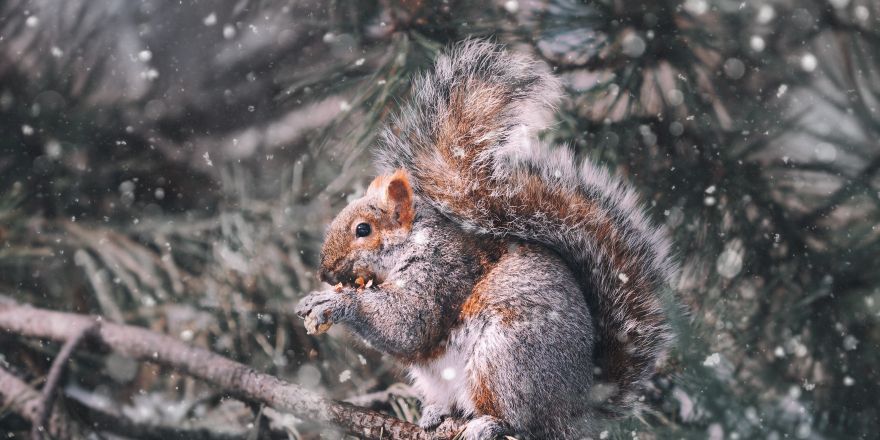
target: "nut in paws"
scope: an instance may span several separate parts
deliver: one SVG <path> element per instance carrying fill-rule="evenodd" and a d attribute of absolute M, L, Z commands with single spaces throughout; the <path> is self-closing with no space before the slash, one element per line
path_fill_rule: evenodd
<path fill-rule="evenodd" d="M 328 331 L 332 326 L 332 322 L 328 322 L 318 323 L 316 318 L 314 314 L 308 314 L 304 319 L 304 324 L 307 334 L 319 335 L 324 333 Z"/>

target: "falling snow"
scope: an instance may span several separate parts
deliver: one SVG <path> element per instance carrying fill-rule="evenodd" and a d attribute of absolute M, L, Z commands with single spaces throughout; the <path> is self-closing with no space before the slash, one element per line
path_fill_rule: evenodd
<path fill-rule="evenodd" d="M 594 433 L 599 439 L 707 438 L 711 440 L 873 438 L 880 425 L 872 400 L 880 391 L 876 370 L 880 300 L 875 263 L 878 246 L 878 77 L 878 0 L 830 0 L 824 2 L 660 0 L 631 7 L 619 2 L 501 0 L 490 5 L 442 2 L 253 2 L 233 0 L 206 3 L 90 0 L 52 8 L 37 0 L 0 3 L 0 233 L 0 300 L 105 317 L 99 321 L 137 325 L 174 341 L 218 353 L 316 394 L 338 399 L 379 399 L 369 405 L 413 422 L 426 403 L 394 356 L 351 343 L 361 337 L 344 323 L 321 335 L 307 335 L 293 308 L 307 293 L 331 288 L 319 279 L 326 225 L 345 205 L 361 199 L 378 171 L 371 161 L 382 129 L 416 90 L 414 80 L 444 48 L 467 35 L 488 35 L 558 75 L 563 99 L 547 115 L 546 131 L 529 125 L 540 116 L 528 98 L 531 81 L 513 81 L 515 105 L 499 114 L 515 121 L 495 127 L 511 145 L 562 148 L 629 184 L 634 196 L 617 195 L 645 207 L 645 222 L 602 194 L 620 189 L 589 172 L 580 188 L 605 224 L 583 223 L 588 239 L 575 245 L 593 255 L 588 268 L 626 294 L 612 299 L 623 304 L 656 280 L 645 276 L 644 264 L 671 265 L 672 275 L 660 294 L 675 332 L 672 347 L 635 399 L 649 417 L 609 422 Z M 76 348 L 61 388 L 67 400 L 120 414 L 137 422 L 184 430 L 189 426 L 241 438 L 278 427 L 304 438 L 339 437 L 311 421 L 261 405 L 261 418 L 235 394 L 173 371 L 85 344 Z M 11 333 L 4 336 L 0 366 L 38 393 L 61 345 Z M 504 323 L 503 331 L 538 331 L 526 355 L 568 349 L 567 311 L 534 306 L 521 318 L 534 313 L 539 324 Z M 436 322 L 429 301 L 406 309 L 406 292 L 423 286 L 424 277 L 399 277 L 357 293 L 361 301 L 389 286 L 400 294 L 376 316 L 387 320 L 400 308 L 419 313 L 399 322 Z M 570 373 L 535 356 L 515 361 L 507 351 L 491 359 L 494 367 L 524 371 L 526 362 L 539 363 L 548 379 Z M 408 142 L 425 135 L 427 149 L 446 126 L 436 114 L 414 131 L 392 124 L 392 133 Z M 467 385 L 473 366 L 446 368 L 446 362 L 431 372 L 444 389 Z M 650 261 L 652 243 L 636 239 L 653 222 L 670 242 L 668 260 Z M 427 229 L 414 229 L 405 244 L 441 253 L 447 251 Z M 540 176 L 564 191 L 576 176 L 569 167 L 553 165 Z M 0 403 L 20 438 L 32 429 L 0 391 Z M 604 397 L 604 365 L 585 366 L 575 373 L 595 376 L 589 398 Z M 597 354 L 604 348 L 604 304 L 592 297 Z M 449 137 L 450 161 L 468 159 L 470 136 Z M 470 278 L 442 269 L 430 272 L 448 286 Z M 633 324 L 632 333 L 616 336 L 634 349 L 647 327 Z M 490 185 L 482 182 L 453 196 L 480 197 Z M 413 119 L 455 109 L 442 100 Z M 503 338 L 472 336 L 490 348 Z M 510 282 L 510 289 L 531 285 L 528 279 Z M 467 232 L 490 233 L 465 221 Z M 94 438 L 115 437 L 113 432 L 89 432 Z M 148 351 L 158 361 L 166 346 Z M 421 90 L 446 97 L 447 90 Z"/>
<path fill-rule="evenodd" d="M 351 378 L 352 374 L 351 370 L 345 369 L 347 370 L 342 371 L 339 376 L 339 382 L 342 383 L 348 382 Z"/>
<path fill-rule="evenodd" d="M 708 356 L 707 356 L 703 362 L 703 365 L 709 367 L 715 367 L 720 365 L 721 363 L 721 355 L 718 353 L 714 353 Z"/>
<path fill-rule="evenodd" d="M 743 258 L 744 250 L 742 240 L 736 239 L 725 244 L 724 250 L 719 256 L 716 263 L 717 272 L 722 276 L 729 279 L 738 275 L 742 269 L 743 265 Z"/>
<path fill-rule="evenodd" d="M 806 53 L 801 57 L 800 64 L 802 69 L 807 72 L 811 72 L 815 70 L 817 66 L 818 62 L 817 58 L 812 53 Z"/>

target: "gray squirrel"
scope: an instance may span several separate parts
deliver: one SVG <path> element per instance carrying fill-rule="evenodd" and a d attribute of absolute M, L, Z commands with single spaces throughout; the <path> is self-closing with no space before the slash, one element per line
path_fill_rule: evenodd
<path fill-rule="evenodd" d="M 320 279 L 337 286 L 309 294 L 296 307 L 311 332 L 323 332 L 333 323 L 344 324 L 372 346 L 400 361 L 423 401 L 420 426 L 433 430 L 448 416 L 467 418 L 462 438 L 474 440 L 513 434 L 526 438 L 573 439 L 593 435 L 602 415 L 625 413 L 636 405 L 640 389 L 666 350 L 672 336 L 660 294 L 676 272 L 666 237 L 647 219 L 634 192 L 619 179 L 586 160 L 578 165 L 568 148 L 545 145 L 536 134 L 548 127 L 562 92 L 559 82 L 542 63 L 489 42 L 472 40 L 457 44 L 438 58 L 432 71 L 414 79 L 413 95 L 382 132 L 376 151 L 379 174 L 362 197 L 344 208 L 330 225 L 321 254 Z"/>

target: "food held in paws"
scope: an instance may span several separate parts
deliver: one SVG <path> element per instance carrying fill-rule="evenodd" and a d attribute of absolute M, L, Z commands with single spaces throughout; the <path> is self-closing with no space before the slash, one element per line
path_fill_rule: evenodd
<path fill-rule="evenodd" d="M 317 318 L 314 313 L 310 312 L 304 319 L 304 324 L 307 334 L 315 335 L 319 335 L 325 333 L 331 328 L 332 324 L 331 322 L 326 322 L 319 324 L 317 322 Z"/>

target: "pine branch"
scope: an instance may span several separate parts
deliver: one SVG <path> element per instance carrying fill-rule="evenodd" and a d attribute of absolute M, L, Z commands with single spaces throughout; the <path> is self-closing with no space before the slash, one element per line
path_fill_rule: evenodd
<path fill-rule="evenodd" d="M 459 428 L 457 423 L 445 424 L 430 434 L 415 425 L 365 408 L 327 399 L 315 393 L 267 374 L 260 373 L 247 366 L 201 348 L 191 346 L 169 336 L 131 326 L 109 323 L 98 317 L 52 311 L 15 304 L 1 304 L 0 309 L 0 329 L 20 336 L 51 339 L 59 342 L 68 340 L 98 322 L 100 327 L 93 332 L 95 342 L 121 355 L 170 367 L 211 383 L 231 394 L 315 421 L 334 423 L 348 433 L 368 440 L 391 439 L 447 439 L 453 437 Z M 1 388 L 7 384 L 0 382 L 0 393 L 8 392 Z"/>
<path fill-rule="evenodd" d="M 801 227 L 809 227 L 814 226 L 817 221 L 826 216 L 836 209 L 840 204 L 844 202 L 855 193 L 866 188 L 870 188 L 869 184 L 878 171 L 880 171 L 880 156 L 876 156 L 851 182 L 847 182 L 838 190 L 829 196 L 825 204 L 803 217 L 800 222 Z"/>

